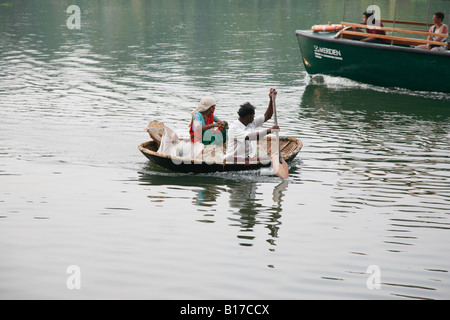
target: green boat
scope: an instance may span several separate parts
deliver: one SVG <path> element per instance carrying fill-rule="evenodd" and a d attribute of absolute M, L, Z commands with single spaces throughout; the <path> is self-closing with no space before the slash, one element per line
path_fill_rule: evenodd
<path fill-rule="evenodd" d="M 328 29 L 332 31 L 296 30 L 296 32 L 305 68 L 310 75 L 320 74 L 341 77 L 364 83 L 385 87 L 405 88 L 410 90 L 440 92 L 450 93 L 450 84 L 447 79 L 450 72 L 450 53 L 447 43 L 426 40 L 429 34 L 428 30 L 431 24 L 415 22 L 388 20 L 381 20 L 382 25 L 374 27 L 385 34 L 370 34 L 370 37 L 375 37 L 377 42 L 367 42 L 359 41 L 364 37 L 368 37 L 366 30 L 372 28 L 364 24 L 342 22 L 338 25 L 313 26 L 313 30 L 321 30 Z M 436 51 L 415 48 L 423 44 L 441 45 L 445 49 Z M 413 30 L 409 28 L 403 28 L 404 25 L 419 26 L 427 31 Z M 383 27 L 391 23 L 394 27 Z M 408 36 L 398 36 L 399 32 Z M 397 29 L 396 25 L 403 25 Z"/>

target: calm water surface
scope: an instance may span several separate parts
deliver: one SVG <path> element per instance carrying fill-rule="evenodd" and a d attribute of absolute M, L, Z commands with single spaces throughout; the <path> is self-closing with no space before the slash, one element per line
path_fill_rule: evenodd
<path fill-rule="evenodd" d="M 335 1 L 72 1 L 81 8 L 81 31 L 66 28 L 66 1 L 8 1 L 0 5 L 0 298 L 80 299 L 111 298 L 174 299 L 450 299 L 450 95 L 380 88 L 331 77 L 309 79 L 302 65 L 294 31 L 318 23 L 342 21 L 342 4 Z M 290 167 L 290 178 L 283 182 L 267 169 L 253 172 L 200 175 L 171 173 L 148 162 L 136 146 L 150 139 L 144 129 L 150 120 L 160 120 L 183 136 L 187 136 L 189 115 L 203 95 L 214 95 L 219 103 L 215 114 L 232 122 L 239 105 L 250 100 L 262 114 L 267 106 L 269 87 L 278 88 L 278 117 L 283 134 L 301 138 L 305 146 Z M 402 19 L 425 20 L 426 1 L 399 1 Z M 67 267 L 74 265 L 81 269 L 81 290 L 69 290 Z M 358 1 L 345 15 L 356 20 L 372 1 Z M 370 265 L 378 268 L 381 289 L 369 290 Z M 431 10 L 449 11 L 449 1 L 435 1 Z M 390 18 L 394 10 L 387 0 L 379 5 Z"/>

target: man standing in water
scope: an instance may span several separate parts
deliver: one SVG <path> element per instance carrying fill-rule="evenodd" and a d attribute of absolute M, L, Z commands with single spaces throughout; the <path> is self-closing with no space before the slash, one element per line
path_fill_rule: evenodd
<path fill-rule="evenodd" d="M 240 106 L 240 108 L 238 112 L 239 118 L 230 124 L 228 129 L 227 150 L 225 158 L 225 162 L 236 162 L 244 161 L 248 158 L 257 158 L 261 156 L 258 151 L 257 144 L 257 140 L 262 138 L 268 134 L 280 129 L 278 126 L 274 126 L 270 129 L 258 131 L 256 129 L 260 127 L 272 117 L 273 113 L 273 102 L 272 97 L 276 97 L 277 93 L 276 90 L 271 88 L 269 94 L 270 100 L 266 111 L 263 115 L 255 116 L 255 107 L 248 102 Z"/>

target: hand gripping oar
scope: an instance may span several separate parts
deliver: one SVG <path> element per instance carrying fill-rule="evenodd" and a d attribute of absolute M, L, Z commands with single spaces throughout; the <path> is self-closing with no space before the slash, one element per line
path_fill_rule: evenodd
<path fill-rule="evenodd" d="M 281 155 L 279 137 L 279 132 L 277 131 L 275 132 L 276 138 L 276 149 L 272 151 L 272 166 L 275 174 L 281 178 L 282 179 L 287 179 L 289 176 L 289 169 L 287 164 Z M 275 125 L 278 126 L 277 114 L 276 109 L 275 95 L 272 92 L 272 101 Z"/>

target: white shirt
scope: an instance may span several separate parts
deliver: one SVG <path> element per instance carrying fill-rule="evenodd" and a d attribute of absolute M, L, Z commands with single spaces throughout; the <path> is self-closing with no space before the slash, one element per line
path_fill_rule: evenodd
<path fill-rule="evenodd" d="M 266 117 L 262 115 L 255 117 L 254 121 L 246 126 L 240 121 L 236 120 L 230 124 L 228 129 L 227 146 L 227 152 L 225 157 L 225 161 L 229 162 L 233 162 L 236 157 L 240 161 L 244 160 L 247 156 L 251 158 L 255 156 L 257 151 L 257 140 L 244 140 L 249 134 L 257 131 L 257 128 L 263 125 Z M 248 148 L 248 154 L 244 151 Z"/>
<path fill-rule="evenodd" d="M 430 31 L 430 32 L 435 33 L 443 33 L 442 31 L 446 25 L 444 24 L 443 23 L 439 29 L 436 29 L 436 26 L 433 26 Z M 433 36 L 432 39 L 434 41 L 438 41 L 436 40 L 440 38 L 437 36 Z M 443 38 L 439 41 L 442 42 L 447 42 L 447 39 L 449 38 Z M 434 31 L 431 30 L 435 29 L 434 30 Z"/>

